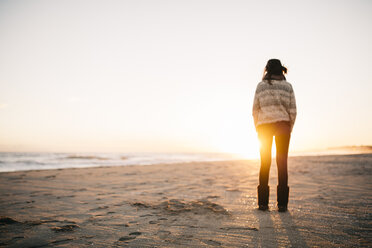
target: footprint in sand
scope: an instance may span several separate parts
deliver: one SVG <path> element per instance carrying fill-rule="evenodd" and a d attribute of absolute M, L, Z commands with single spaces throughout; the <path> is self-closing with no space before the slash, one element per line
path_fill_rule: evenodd
<path fill-rule="evenodd" d="M 208 199 L 216 199 L 221 197 L 216 195 L 215 195 L 211 195 L 206 197 Z"/>
<path fill-rule="evenodd" d="M 203 243 L 214 246 L 221 246 L 221 243 L 217 241 L 211 240 L 202 240 Z"/>
<path fill-rule="evenodd" d="M 128 234 L 130 235 L 128 236 L 124 236 L 120 238 L 119 237 L 119 241 L 126 241 L 135 239 L 135 238 L 143 233 L 140 232 L 133 232 Z"/>
<path fill-rule="evenodd" d="M 69 225 L 65 225 L 60 227 L 56 227 L 50 228 L 55 232 L 71 232 L 75 230 L 77 228 L 79 228 L 79 226 L 75 224 L 71 224 Z"/>
<path fill-rule="evenodd" d="M 75 240 L 74 239 L 68 238 L 67 239 L 57 240 L 56 240 L 49 243 L 55 245 L 65 243 L 71 241 Z"/>
<path fill-rule="evenodd" d="M 102 206 L 95 208 L 89 210 L 92 211 L 101 210 L 109 208 L 109 206 Z"/>
<path fill-rule="evenodd" d="M 134 236 L 125 236 L 120 238 L 119 237 L 119 241 L 126 241 L 131 240 L 137 238 Z"/>
<path fill-rule="evenodd" d="M 21 223 L 9 217 L 0 217 L 0 224 L 12 224 Z"/>
<path fill-rule="evenodd" d="M 226 190 L 226 191 L 231 192 L 240 192 L 242 191 L 236 188 L 229 188 L 227 189 Z"/>
<path fill-rule="evenodd" d="M 153 216 L 153 214 L 145 214 L 143 215 L 138 216 L 140 217 L 144 217 Z"/>
<path fill-rule="evenodd" d="M 19 240 L 24 239 L 24 236 L 16 236 L 12 238 L 11 241 L 11 242 L 15 242 Z"/>

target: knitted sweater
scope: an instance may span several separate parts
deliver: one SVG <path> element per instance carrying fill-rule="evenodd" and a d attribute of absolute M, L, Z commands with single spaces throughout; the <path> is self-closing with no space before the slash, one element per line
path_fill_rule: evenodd
<path fill-rule="evenodd" d="M 289 121 L 292 129 L 296 118 L 297 111 L 296 108 L 296 104 L 294 92 L 291 84 L 284 80 L 271 80 L 272 86 L 266 80 L 261 82 L 257 86 L 254 99 L 253 110 L 254 125 L 255 123 L 256 128 L 262 124 L 272 123 L 280 121 Z"/>

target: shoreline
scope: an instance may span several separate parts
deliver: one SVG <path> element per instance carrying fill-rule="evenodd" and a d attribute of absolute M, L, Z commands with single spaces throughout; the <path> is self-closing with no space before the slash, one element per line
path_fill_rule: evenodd
<path fill-rule="evenodd" d="M 100 168 L 123 167 L 134 166 L 152 166 L 165 164 L 168 165 L 187 164 L 191 163 L 195 163 L 212 162 L 210 163 L 219 162 L 227 162 L 225 163 L 236 161 L 236 162 L 243 161 L 247 161 L 255 163 L 260 161 L 259 157 L 255 159 L 247 158 L 249 159 L 240 158 L 235 159 L 219 160 L 203 160 L 197 161 L 175 162 L 157 162 L 145 164 L 141 164 L 115 165 L 91 165 L 80 167 L 70 167 L 56 168 L 34 169 L 24 170 L 4 171 L 0 171 L 0 174 L 4 173 L 21 172 L 35 171 L 56 170 L 75 169 L 79 169 Z M 306 154 L 300 155 L 288 155 L 288 159 L 302 158 L 321 157 L 331 157 L 348 156 L 352 156 L 367 155 L 372 154 L 372 152 L 362 152 L 364 153 L 360 153 L 326 154 L 318 154 L 310 155 Z M 275 165 L 275 156 L 272 157 L 273 165 Z"/>

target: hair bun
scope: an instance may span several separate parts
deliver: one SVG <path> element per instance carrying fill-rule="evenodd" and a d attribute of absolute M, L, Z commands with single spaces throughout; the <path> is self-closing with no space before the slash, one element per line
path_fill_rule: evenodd
<path fill-rule="evenodd" d="M 287 73 L 287 68 L 283 66 L 282 67 L 282 71 L 285 73 Z"/>

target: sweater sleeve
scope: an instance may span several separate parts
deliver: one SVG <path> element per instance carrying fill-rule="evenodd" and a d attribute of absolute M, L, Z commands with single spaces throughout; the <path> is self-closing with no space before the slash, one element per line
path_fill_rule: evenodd
<path fill-rule="evenodd" d="M 297 111 L 295 95 L 293 89 L 292 90 L 290 94 L 290 98 L 289 111 L 289 115 L 291 124 L 291 128 L 292 130 L 296 119 Z"/>
<path fill-rule="evenodd" d="M 255 93 L 253 107 L 252 113 L 254 121 L 255 128 L 256 126 L 257 128 L 258 116 L 260 108 L 260 106 L 258 97 L 257 88 Z"/>

